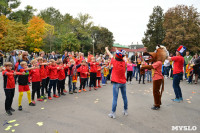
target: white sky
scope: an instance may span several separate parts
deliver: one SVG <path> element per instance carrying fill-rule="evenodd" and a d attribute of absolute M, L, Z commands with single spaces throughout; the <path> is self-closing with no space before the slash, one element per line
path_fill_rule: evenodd
<path fill-rule="evenodd" d="M 53 7 L 60 10 L 62 14 L 68 13 L 75 17 L 76 17 L 78 13 L 86 13 L 90 14 L 93 18 L 92 20 L 94 24 L 108 28 L 114 35 L 115 42 L 124 45 L 130 45 L 132 41 L 134 44 L 138 42 L 138 43 L 142 43 L 141 39 L 144 35 L 144 31 L 146 31 L 146 26 L 148 22 L 149 18 L 153 10 L 153 7 L 158 5 L 162 7 L 165 13 L 168 9 L 168 8 L 176 6 L 178 4 L 182 4 L 190 6 L 192 5 L 196 8 L 198 8 L 198 12 L 200 12 L 200 0 L 21 0 L 21 4 L 19 8 L 23 10 L 26 5 L 30 5 L 39 10 L 38 12 L 49 7 Z"/>

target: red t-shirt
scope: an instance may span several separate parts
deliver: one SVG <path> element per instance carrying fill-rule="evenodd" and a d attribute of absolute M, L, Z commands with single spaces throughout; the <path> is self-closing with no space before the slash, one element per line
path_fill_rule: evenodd
<path fill-rule="evenodd" d="M 176 74 L 183 73 L 184 59 L 182 56 L 173 56 L 175 57 L 171 57 L 172 61 L 174 61 L 173 74 Z"/>
<path fill-rule="evenodd" d="M 117 61 L 116 59 L 112 58 L 111 60 L 111 64 L 113 64 L 112 74 L 112 78 L 111 81 L 114 82 L 122 84 L 125 84 L 126 83 L 126 79 L 125 74 L 126 70 L 125 63 L 126 65 L 125 61 Z"/>
<path fill-rule="evenodd" d="M 6 89 L 14 89 L 15 87 L 14 70 L 13 72 L 13 70 L 7 71 L 9 70 L 6 70 L 2 72 L 3 78 L 3 88 Z"/>
<path fill-rule="evenodd" d="M 40 65 L 40 72 L 41 76 L 40 74 L 41 78 L 42 79 L 46 79 L 47 77 L 47 72 L 45 67 L 48 67 L 44 65 Z"/>
<path fill-rule="evenodd" d="M 80 77 L 83 78 L 87 78 L 87 73 L 88 75 L 89 70 L 88 66 L 83 65 L 79 67 L 80 73 Z"/>
<path fill-rule="evenodd" d="M 156 80 L 163 79 L 162 70 L 162 62 L 160 61 L 156 61 L 158 62 L 154 62 L 152 65 L 154 69 L 154 74 L 152 78 L 154 80 Z"/>
<path fill-rule="evenodd" d="M 64 80 L 66 76 L 65 75 L 65 71 L 68 67 L 63 68 L 65 67 L 63 66 L 59 66 L 60 69 L 57 70 L 58 74 L 58 79 L 60 80 Z"/>
<path fill-rule="evenodd" d="M 53 80 L 54 80 L 58 78 L 57 69 L 58 66 L 51 66 L 53 65 L 49 66 L 49 78 Z"/>
<path fill-rule="evenodd" d="M 101 77 L 101 66 L 97 66 L 97 77 Z"/>
<path fill-rule="evenodd" d="M 92 62 L 90 64 L 90 72 L 95 73 L 97 73 L 97 65 L 100 63 Z"/>
<path fill-rule="evenodd" d="M 29 73 L 30 76 L 32 80 L 32 82 L 40 82 L 41 81 L 40 70 L 41 69 L 32 69 L 34 70 L 30 70 Z"/>
<path fill-rule="evenodd" d="M 91 58 L 94 56 L 90 54 L 89 56 L 88 54 L 88 58 L 87 62 L 90 63 L 91 62 Z"/>

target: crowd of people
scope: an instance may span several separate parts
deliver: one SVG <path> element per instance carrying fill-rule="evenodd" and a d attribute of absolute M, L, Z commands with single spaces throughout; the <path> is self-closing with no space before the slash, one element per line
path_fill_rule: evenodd
<path fill-rule="evenodd" d="M 44 99 L 52 100 L 52 97 L 57 98 L 66 95 L 67 89 L 64 82 L 68 81 L 68 86 L 69 94 L 85 92 L 92 89 L 96 90 L 107 84 L 107 80 L 110 80 L 112 76 L 113 90 L 113 99 L 112 112 L 108 115 L 114 119 L 117 104 L 117 100 L 119 88 L 121 88 L 122 95 L 124 102 L 124 115 L 127 115 L 128 101 L 126 95 L 126 84 L 132 84 L 132 79 L 135 78 L 137 82 L 145 84 L 145 79 L 148 83 L 152 83 L 152 71 L 147 69 L 141 70 L 139 69 L 145 65 L 151 65 L 154 63 L 145 63 L 145 57 L 140 53 L 136 53 L 128 59 L 128 57 L 123 50 L 119 51 L 117 49 L 115 57 L 109 52 L 108 48 L 106 48 L 106 54 L 102 55 L 102 54 L 94 56 L 89 52 L 87 58 L 80 52 L 69 52 L 65 51 L 63 55 L 55 54 L 54 50 L 51 54 L 46 54 L 43 51 L 38 54 L 32 53 L 30 56 L 27 51 L 19 52 L 11 51 L 4 64 L 3 61 L 3 56 L 0 56 L 0 63 L 5 67 L 0 67 L 0 71 L 2 71 L 3 79 L 3 86 L 5 93 L 6 98 L 5 103 L 5 109 L 7 114 L 10 115 L 15 111 L 12 107 L 12 103 L 15 92 L 15 86 L 18 82 L 19 99 L 18 97 L 18 110 L 20 111 L 23 109 L 21 104 L 24 92 L 28 93 L 27 94 L 28 100 L 30 106 L 35 106 L 36 104 L 35 96 L 37 93 L 37 101 L 44 101 Z M 196 84 L 198 80 L 200 60 L 199 56 L 197 54 L 192 57 L 188 51 L 184 57 L 184 74 L 181 75 L 189 83 L 193 83 L 193 75 L 195 75 L 194 83 Z M 170 54 L 170 58 L 166 59 L 163 63 L 162 68 L 162 74 L 167 78 L 174 78 L 173 72 L 175 60 L 174 54 Z M 29 86 L 32 86 L 31 93 Z M 79 82 L 80 86 L 76 83 Z M 86 86 L 90 88 L 88 90 Z"/>
<path fill-rule="evenodd" d="M 15 84 L 18 83 L 19 98 L 18 99 L 18 110 L 20 111 L 23 109 L 21 104 L 24 92 L 28 93 L 27 94 L 28 100 L 30 106 L 36 106 L 35 97 L 37 93 L 37 101 L 44 101 L 44 99 L 52 100 L 52 96 L 55 98 L 66 95 L 67 89 L 65 89 L 65 84 L 67 78 L 68 80 L 68 84 L 69 94 L 85 92 L 88 91 L 85 86 L 88 86 L 90 92 L 92 89 L 96 90 L 102 86 L 107 84 L 107 79 L 110 80 L 110 59 L 105 55 L 98 55 L 94 56 L 88 52 L 88 56 L 89 57 L 85 58 L 83 53 L 79 52 L 67 52 L 66 50 L 63 56 L 57 55 L 53 52 L 47 57 L 43 51 L 38 54 L 40 55 L 33 54 L 29 55 L 27 51 L 19 52 L 16 55 L 16 51 L 11 51 L 4 64 L 4 67 L 1 67 L 3 78 L 3 87 L 6 95 L 5 106 L 6 114 L 11 115 L 15 111 L 12 107 L 12 103 L 15 92 Z M 32 93 L 29 88 L 30 84 L 32 87 Z M 79 81 L 80 86 L 76 85 Z"/>

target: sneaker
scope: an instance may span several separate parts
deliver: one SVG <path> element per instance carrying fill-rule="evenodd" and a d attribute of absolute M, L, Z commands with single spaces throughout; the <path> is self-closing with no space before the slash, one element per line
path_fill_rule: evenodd
<path fill-rule="evenodd" d="M 47 98 L 44 94 L 44 99 L 48 99 Z"/>
<path fill-rule="evenodd" d="M 115 119 L 116 117 L 116 116 L 115 112 L 110 112 L 112 113 L 108 114 L 109 117 Z"/>
<path fill-rule="evenodd" d="M 180 100 L 176 98 L 171 100 L 174 102 L 180 103 Z"/>
<path fill-rule="evenodd" d="M 73 93 L 77 93 L 76 89 L 75 91 L 74 89 Z"/>
<path fill-rule="evenodd" d="M 104 86 L 107 84 L 102 84 Z"/>
<path fill-rule="evenodd" d="M 11 107 L 10 110 L 12 112 L 14 112 L 16 110 Z"/>
<path fill-rule="evenodd" d="M 172 80 L 173 80 L 173 78 L 169 78 Z"/>
<path fill-rule="evenodd" d="M 127 109 L 123 111 L 123 113 L 126 117 L 128 114 L 128 110 Z"/>
<path fill-rule="evenodd" d="M 35 104 L 35 101 L 32 101 L 33 104 Z"/>
<path fill-rule="evenodd" d="M 154 106 L 150 109 L 155 110 L 157 110 L 161 108 L 159 107 Z"/>
<path fill-rule="evenodd" d="M 12 115 L 12 112 L 9 110 L 7 110 L 6 113 L 9 117 L 10 116 Z"/>
<path fill-rule="evenodd" d="M 29 102 L 29 106 L 35 106 L 35 104 L 31 102 L 30 104 Z"/>
<path fill-rule="evenodd" d="M 71 91 L 69 91 L 69 94 L 73 94 L 73 92 Z"/>
<path fill-rule="evenodd" d="M 90 86 L 89 91 L 91 91 L 91 87 Z"/>
<path fill-rule="evenodd" d="M 41 96 L 40 99 L 44 99 L 44 96 Z"/>
<path fill-rule="evenodd" d="M 183 100 L 182 96 L 181 98 L 178 99 L 182 102 Z"/>
<path fill-rule="evenodd" d="M 65 96 L 66 94 L 65 93 L 61 93 L 61 95 Z"/>
<path fill-rule="evenodd" d="M 59 98 L 61 95 L 59 92 L 58 94 Z"/>
<path fill-rule="evenodd" d="M 37 101 L 45 101 L 42 99 L 38 98 Z"/>
<path fill-rule="evenodd" d="M 84 89 L 82 90 L 85 92 L 88 90 Z"/>
<path fill-rule="evenodd" d="M 80 93 L 81 93 L 81 90 L 77 91 Z"/>
<path fill-rule="evenodd" d="M 52 100 L 52 97 L 49 96 L 48 99 L 51 100 Z"/>
<path fill-rule="evenodd" d="M 67 93 L 67 91 L 68 90 L 64 89 L 64 92 Z"/>
<path fill-rule="evenodd" d="M 20 111 L 22 111 L 22 106 L 19 106 L 18 109 Z"/>
<path fill-rule="evenodd" d="M 55 95 L 52 96 L 55 98 L 59 98 L 59 96 Z"/>
<path fill-rule="evenodd" d="M 98 86 L 98 88 L 101 88 L 101 86 Z"/>

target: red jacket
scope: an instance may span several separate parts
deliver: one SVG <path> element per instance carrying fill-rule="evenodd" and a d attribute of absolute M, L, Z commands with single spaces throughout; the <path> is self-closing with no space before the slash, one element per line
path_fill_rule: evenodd
<path fill-rule="evenodd" d="M 48 65 L 47 67 L 46 65 L 45 71 L 46 69 L 47 77 L 49 77 L 49 67 L 51 65 Z"/>
<path fill-rule="evenodd" d="M 49 78 L 53 80 L 58 78 L 57 68 L 58 66 L 57 65 L 53 66 L 51 66 L 53 65 L 49 66 Z"/>
<path fill-rule="evenodd" d="M 97 73 L 97 65 L 99 65 L 99 63 L 93 62 L 91 62 L 90 65 L 90 72 L 95 73 Z"/>
<path fill-rule="evenodd" d="M 9 70 L 6 70 L 2 72 L 3 78 L 3 88 L 6 89 L 14 89 L 15 88 L 15 84 L 14 73 L 13 75 L 14 71 L 13 70 L 7 71 Z M 23 75 L 19 72 L 16 72 L 17 75 Z"/>
<path fill-rule="evenodd" d="M 83 65 L 79 67 L 80 73 L 80 77 L 83 78 L 87 78 L 87 73 L 88 75 L 89 70 L 88 66 Z"/>
<path fill-rule="evenodd" d="M 60 69 L 58 69 L 58 80 L 64 80 L 66 76 L 65 73 L 65 72 L 68 68 L 69 67 L 59 66 Z"/>
<path fill-rule="evenodd" d="M 97 66 L 97 77 L 101 77 L 101 66 Z"/>
<path fill-rule="evenodd" d="M 82 60 L 80 59 L 76 61 L 76 65 L 77 65 L 81 64 Z M 80 68 L 81 67 L 77 68 L 77 72 L 80 72 Z"/>
<path fill-rule="evenodd" d="M 46 67 L 48 66 L 44 65 L 40 65 L 40 73 L 41 79 L 46 79 L 47 78 L 47 74 Z"/>
<path fill-rule="evenodd" d="M 40 82 L 41 81 L 40 70 L 41 69 L 32 69 L 34 70 L 30 70 L 29 73 L 30 77 L 32 78 L 32 82 Z"/>

